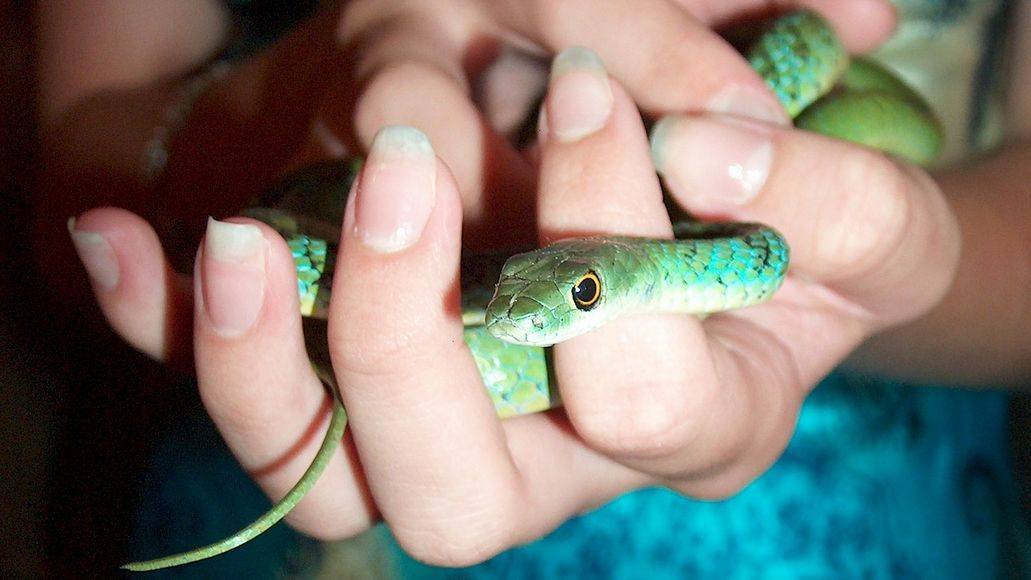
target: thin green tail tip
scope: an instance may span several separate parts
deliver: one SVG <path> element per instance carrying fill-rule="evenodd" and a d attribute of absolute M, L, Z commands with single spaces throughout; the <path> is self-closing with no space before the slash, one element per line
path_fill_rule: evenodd
<path fill-rule="evenodd" d="M 136 572 L 152 571 L 201 561 L 227 552 L 255 538 L 286 516 L 308 492 L 321 475 L 340 442 L 347 423 L 346 414 L 341 403 L 334 397 L 332 416 L 326 435 L 312 462 L 298 481 L 285 496 L 254 522 L 230 536 L 217 542 L 185 552 L 155 559 L 124 564 L 120 569 Z"/>

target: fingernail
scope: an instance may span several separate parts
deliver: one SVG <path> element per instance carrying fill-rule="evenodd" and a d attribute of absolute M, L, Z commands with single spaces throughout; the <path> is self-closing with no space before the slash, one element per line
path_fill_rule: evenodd
<path fill-rule="evenodd" d="M 546 104 L 546 119 L 542 115 L 541 126 L 548 130 L 548 135 L 561 142 L 574 142 L 591 134 L 605 126 L 613 109 L 613 97 L 608 75 L 600 58 L 591 50 L 579 47 L 572 47 L 564 50 L 553 60 L 550 77 L 550 84 Z"/>
<path fill-rule="evenodd" d="M 104 291 L 111 291 L 117 286 L 120 279 L 120 272 L 117 259 L 112 247 L 102 235 L 96 232 L 82 231 L 76 229 L 76 219 L 72 216 L 67 223 L 67 227 L 78 255 L 93 283 L 100 289 Z"/>
<path fill-rule="evenodd" d="M 224 222 L 209 218 L 205 238 L 201 276 L 204 304 L 209 319 L 216 332 L 227 337 L 235 337 L 243 334 L 253 326 L 263 305 L 266 285 L 266 242 L 259 228 L 253 225 Z"/>
<path fill-rule="evenodd" d="M 723 89 L 710 99 L 706 108 L 710 112 L 727 114 L 783 126 L 790 125 L 790 119 L 784 109 L 771 96 L 759 89 L 745 85 L 733 85 Z"/>
<path fill-rule="evenodd" d="M 354 231 L 360 241 L 369 248 L 384 253 L 398 252 L 410 246 L 418 240 L 427 222 L 435 202 L 436 168 L 436 156 L 428 138 L 419 130 L 405 126 L 384 127 L 375 137 L 357 187 L 354 215 Z"/>
<path fill-rule="evenodd" d="M 651 132 L 650 139 L 653 160 L 657 170 L 674 190 L 688 194 L 694 199 L 717 208 L 746 204 L 754 198 L 767 180 L 773 156 L 772 131 L 768 126 L 731 117 L 719 118 L 666 116 L 656 123 Z"/>

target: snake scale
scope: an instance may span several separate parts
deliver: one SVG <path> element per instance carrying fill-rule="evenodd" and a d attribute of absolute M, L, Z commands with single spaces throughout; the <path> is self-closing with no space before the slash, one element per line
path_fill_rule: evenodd
<path fill-rule="evenodd" d="M 511 257 L 492 255 L 463 257 L 462 298 L 465 339 L 500 418 L 546 410 L 559 404 L 557 390 L 550 374 L 547 347 L 582 333 L 626 312 L 654 311 L 704 314 L 757 304 L 770 297 L 780 286 L 788 267 L 788 245 L 778 232 L 761 224 L 682 222 L 675 224 L 676 240 L 600 237 L 571 239 Z M 809 11 L 791 13 L 772 22 L 746 55 L 799 127 L 870 146 L 918 164 L 931 163 L 942 145 L 942 132 L 930 109 L 913 90 L 880 66 L 868 61 L 850 58 L 825 20 Z M 282 183 L 246 213 L 274 226 L 287 240 L 295 261 L 308 350 L 317 374 L 334 392 L 335 404 L 327 434 L 310 467 L 292 489 L 258 520 L 224 540 L 184 553 L 123 566 L 134 571 L 154 570 L 193 562 L 221 554 L 252 539 L 282 519 L 316 482 L 342 438 L 346 423 L 326 349 L 325 320 L 331 282 L 323 272 L 332 272 L 337 228 L 351 180 L 357 175 L 358 163 L 317 165 Z"/>

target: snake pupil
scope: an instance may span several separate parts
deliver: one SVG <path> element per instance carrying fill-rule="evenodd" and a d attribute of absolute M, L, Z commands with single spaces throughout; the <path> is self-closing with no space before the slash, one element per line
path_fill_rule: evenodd
<path fill-rule="evenodd" d="M 581 310 L 588 310 L 596 304 L 600 295 L 600 282 L 597 276 L 594 272 L 588 272 L 575 284 L 572 290 L 572 295 L 575 305 Z"/>

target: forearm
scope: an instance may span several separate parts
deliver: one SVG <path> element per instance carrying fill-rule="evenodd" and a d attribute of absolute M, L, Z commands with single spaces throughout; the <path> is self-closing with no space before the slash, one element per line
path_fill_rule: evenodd
<path fill-rule="evenodd" d="M 928 314 L 910 324 L 878 334 L 857 351 L 848 363 L 864 369 L 922 381 L 968 385 L 989 385 L 1020 387 L 1031 386 L 1031 280 L 1031 204 L 1031 142 L 1025 139 L 980 162 L 944 171 L 935 176 L 956 212 L 963 236 L 963 251 L 956 280 L 944 300 Z"/>
<path fill-rule="evenodd" d="M 59 100 L 69 91 L 78 95 L 62 106 L 41 110 L 42 147 L 36 206 L 36 238 L 46 252 L 37 252 L 44 271 L 58 282 L 78 273 L 77 262 L 64 233 L 64 220 L 94 206 L 113 205 L 134 211 L 154 223 L 170 251 L 180 267 L 189 269 L 196 239 L 207 215 L 231 215 L 296 157 L 307 138 L 318 96 L 343 68 L 340 62 L 343 52 L 334 43 L 331 17 L 303 25 L 265 52 L 233 63 L 228 75 L 197 84 L 210 58 L 179 67 L 187 71 L 169 78 L 138 78 L 132 83 L 114 83 L 85 90 L 80 83 L 74 91 L 56 81 L 41 96 L 43 100 Z M 159 159 L 167 148 L 167 164 L 155 163 L 154 152 Z M 39 76 L 55 75 L 43 65 Z"/>
<path fill-rule="evenodd" d="M 240 85 L 252 86 L 257 67 L 233 67 L 246 71 L 235 75 L 214 75 L 211 66 L 226 42 L 227 16 L 218 4 L 209 0 L 92 0 L 79 3 L 40 3 L 37 9 L 38 33 L 39 122 L 41 142 L 41 200 L 52 210 L 72 214 L 100 204 L 117 205 L 145 213 L 157 194 L 159 182 L 164 190 L 176 178 L 165 171 L 171 148 L 186 150 L 194 148 L 178 137 L 193 120 L 195 109 L 217 110 L 219 114 L 207 115 L 199 133 L 225 135 L 222 125 L 242 111 L 253 109 L 254 94 L 239 90 Z"/>
<path fill-rule="evenodd" d="M 209 188 L 193 179 L 190 160 L 219 148 L 230 149 L 237 143 L 255 139 L 255 120 L 250 112 L 260 95 L 240 88 L 253 82 L 257 67 L 237 66 L 230 76 L 217 75 L 204 71 L 167 81 L 152 83 L 129 89 L 111 89 L 83 96 L 52 122 L 43 126 L 38 202 L 41 216 L 62 218 L 101 205 L 115 205 L 142 214 L 150 220 L 171 211 L 167 217 L 182 219 L 190 209 L 211 214 L 216 208 L 204 206 L 203 200 L 216 201 L 206 193 Z M 222 163 L 223 186 L 236 183 L 232 173 L 246 170 Z M 187 180 L 195 187 L 191 192 L 185 189 Z"/>

